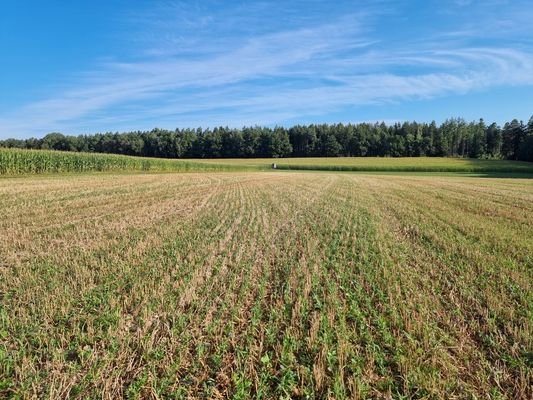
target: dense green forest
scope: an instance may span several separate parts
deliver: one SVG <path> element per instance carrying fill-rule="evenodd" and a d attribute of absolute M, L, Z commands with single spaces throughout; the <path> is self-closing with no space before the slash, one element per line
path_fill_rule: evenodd
<path fill-rule="evenodd" d="M 482 120 L 468 123 L 461 119 L 448 119 L 439 126 L 435 122 L 427 123 L 408 122 L 390 125 L 380 123 L 297 125 L 290 128 L 246 127 L 239 129 L 220 127 L 212 129 L 188 129 L 139 131 L 120 133 L 101 133 L 89 135 L 69 136 L 53 132 L 40 139 L 32 138 L 23 140 L 9 139 L 0 142 L 0 147 L 38 149 L 48 149 L 87 152 L 109 153 L 153 157 L 176 158 L 227 158 L 333 156 L 382 156 L 399 157 L 422 156 L 440 156 L 482 158 L 500 158 L 514 160 L 533 161 L 533 115 L 527 124 L 515 119 L 501 127 L 494 123 L 488 125 Z"/>

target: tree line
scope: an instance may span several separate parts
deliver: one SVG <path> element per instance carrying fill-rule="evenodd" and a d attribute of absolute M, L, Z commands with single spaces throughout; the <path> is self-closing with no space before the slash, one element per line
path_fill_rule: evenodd
<path fill-rule="evenodd" d="M 259 126 L 236 129 L 226 127 L 166 130 L 157 128 L 152 130 L 117 133 L 108 132 L 88 135 L 69 136 L 58 133 L 50 133 L 40 139 L 9 139 L 0 141 L 0 147 L 108 153 L 150 157 L 175 158 L 193 158 L 316 157 L 357 156 L 408 157 L 427 156 L 488 158 L 533 161 L 533 115 L 527 124 L 515 119 L 501 127 L 494 123 L 487 125 L 482 119 L 469 123 L 460 118 L 448 119 L 438 126 L 435 122 L 428 123 L 408 122 L 391 124 L 379 123 L 297 125 L 289 128 L 279 127 L 272 128 Z"/>

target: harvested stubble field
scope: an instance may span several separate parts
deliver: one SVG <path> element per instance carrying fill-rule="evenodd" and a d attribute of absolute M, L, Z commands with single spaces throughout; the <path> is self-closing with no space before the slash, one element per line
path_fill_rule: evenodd
<path fill-rule="evenodd" d="M 352 174 L 270 173 L 231 173 L 118 175 L 8 178 L 0 180 L 0 397 L 31 398 L 317 398 L 483 398 L 524 399 L 532 397 L 533 244 L 533 180 L 350 175 Z"/>

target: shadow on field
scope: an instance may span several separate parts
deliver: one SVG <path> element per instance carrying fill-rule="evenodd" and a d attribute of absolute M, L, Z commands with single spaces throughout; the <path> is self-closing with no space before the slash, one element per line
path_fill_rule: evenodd
<path fill-rule="evenodd" d="M 525 179 L 533 179 L 533 174 L 529 173 L 504 173 L 496 172 L 492 173 L 490 172 L 486 172 L 488 173 L 472 174 L 465 174 L 466 176 L 470 176 L 484 178 L 504 178 Z"/>
<path fill-rule="evenodd" d="M 400 175 L 445 176 L 479 177 L 492 178 L 512 178 L 533 179 L 533 163 L 516 162 L 512 162 L 501 160 L 473 160 L 460 166 L 431 165 L 336 165 L 278 164 L 272 167 L 277 170 L 296 171 L 300 171 L 347 172 L 369 174 Z"/>

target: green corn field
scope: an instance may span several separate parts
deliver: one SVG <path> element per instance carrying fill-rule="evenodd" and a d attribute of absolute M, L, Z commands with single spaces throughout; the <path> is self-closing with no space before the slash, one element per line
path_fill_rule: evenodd
<path fill-rule="evenodd" d="M 172 171 L 176 172 L 195 171 L 230 171 L 247 169 L 244 166 L 212 163 L 199 163 L 192 161 L 188 161 L 137 157 L 108 154 L 63 152 L 59 151 L 36 150 L 6 149 L 0 148 L 0 175 L 38 174 L 55 173 L 107 172 L 130 171 L 159 172 Z"/>

